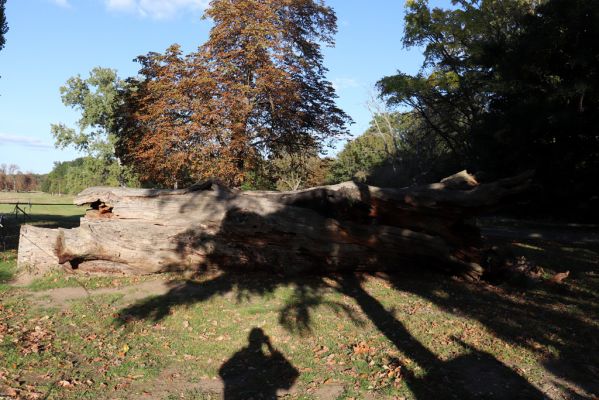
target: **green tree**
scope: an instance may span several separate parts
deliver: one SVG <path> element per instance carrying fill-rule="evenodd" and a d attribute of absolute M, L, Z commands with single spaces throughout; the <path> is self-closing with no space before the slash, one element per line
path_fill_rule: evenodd
<path fill-rule="evenodd" d="M 389 155 L 385 147 L 385 143 L 383 138 L 370 132 L 366 133 L 348 142 L 337 156 L 331 168 L 331 181 L 336 182 L 351 180 L 356 180 L 365 182 L 374 169 L 381 166 L 390 160 Z"/>
<path fill-rule="evenodd" d="M 117 163 L 107 164 L 101 159 L 94 157 L 88 156 L 75 159 L 74 161 L 60 162 L 56 162 L 53 169 L 42 182 L 41 190 L 48 193 L 75 194 L 80 192 L 86 188 L 94 186 L 117 186 L 119 183 L 119 173 Z"/>
<path fill-rule="evenodd" d="M 77 128 L 71 128 L 62 123 L 52 124 L 51 131 L 56 140 L 56 145 L 60 148 L 71 146 L 78 150 L 95 156 L 110 157 L 114 155 L 114 148 L 116 121 L 116 114 L 119 91 L 124 85 L 123 81 L 118 78 L 115 70 L 97 67 L 90 72 L 89 78 L 83 79 L 79 75 L 68 79 L 65 85 L 60 88 L 61 97 L 64 105 L 73 108 L 81 113 L 81 117 L 77 123 Z"/>
<path fill-rule="evenodd" d="M 99 180 L 97 184 L 120 184 L 136 185 L 136 179 L 129 169 L 121 167 L 119 159 L 115 156 L 115 147 L 119 101 L 121 91 L 125 90 L 126 83 L 118 78 L 116 71 L 111 69 L 96 67 L 90 73 L 88 78 L 84 79 L 79 76 L 72 77 L 60 89 L 63 105 L 73 108 L 81 113 L 81 117 L 78 121 L 76 129 L 69 127 L 62 123 L 51 125 L 51 131 L 56 141 L 56 146 L 60 148 L 73 147 L 77 150 L 86 154 L 85 163 L 78 164 L 88 172 L 94 171 L 106 180 Z M 91 180 L 82 178 L 84 183 Z"/>
<path fill-rule="evenodd" d="M 536 168 L 542 185 L 554 198 L 580 204 L 581 197 L 590 197 L 599 194 L 599 188 L 596 183 L 599 179 L 599 67 L 597 60 L 599 52 L 599 2 L 591 0 L 552 0 L 543 2 L 520 20 L 520 32 L 501 41 L 490 39 L 477 61 L 480 65 L 492 72 L 489 86 L 494 93 L 484 119 L 474 132 L 474 145 L 481 157 L 481 164 L 485 169 L 512 172 L 526 168 Z"/>
<path fill-rule="evenodd" d="M 6 19 L 5 8 L 6 0 L 0 0 L 0 49 L 1 51 L 4 47 L 6 42 L 5 39 L 5 35 L 8 31 L 8 27 Z"/>
<path fill-rule="evenodd" d="M 548 193 L 559 195 L 580 187 L 588 195 L 596 191 L 599 166 L 598 67 L 596 56 L 599 52 L 599 2 L 591 0 L 455 0 L 451 9 L 431 8 L 426 0 L 410 0 L 407 5 L 404 46 L 424 46 L 425 60 L 419 73 L 413 76 L 403 73 L 383 78 L 377 85 L 389 105 L 405 107 L 416 114 L 425 134 L 438 137 L 450 151 L 457 164 L 474 170 L 481 169 L 496 177 L 512 174 L 527 168 L 537 168 L 539 180 Z M 553 189 L 557 180 L 568 188 Z"/>
<path fill-rule="evenodd" d="M 48 175 L 46 179 L 42 185 L 42 191 L 49 193 L 66 193 L 66 180 L 65 178 L 70 164 L 78 162 L 76 160 L 69 162 L 55 162 L 52 171 Z"/>
<path fill-rule="evenodd" d="M 348 142 L 332 164 L 329 180 L 334 183 L 349 180 L 355 180 L 375 185 L 395 187 L 437 180 L 442 177 L 450 166 L 450 152 L 444 141 L 437 137 L 426 133 L 426 128 L 415 112 L 398 113 L 383 112 L 374 115 L 369 127 L 365 133 L 353 140 Z"/>
<path fill-rule="evenodd" d="M 401 72 L 396 75 L 383 78 L 377 85 L 390 106 L 404 106 L 418 115 L 427 134 L 438 136 L 450 150 L 456 159 L 460 159 L 464 165 L 474 165 L 478 159 L 472 141 L 473 131 L 480 125 L 488 110 L 488 106 L 494 94 L 492 71 L 480 66 L 480 57 L 487 51 L 489 40 L 504 41 L 521 30 L 521 20 L 534 6 L 534 0 L 457 0 L 453 2 L 455 7 L 448 9 L 430 8 L 427 0 L 411 0 L 406 3 L 405 32 L 403 42 L 405 47 L 423 46 L 425 59 L 420 72 L 414 76 Z"/>

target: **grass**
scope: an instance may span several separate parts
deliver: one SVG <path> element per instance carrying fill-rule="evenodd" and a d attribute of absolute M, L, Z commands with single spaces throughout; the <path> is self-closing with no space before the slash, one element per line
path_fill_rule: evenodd
<path fill-rule="evenodd" d="M 31 292 L 39 292 L 53 289 L 83 287 L 87 290 L 94 290 L 104 288 L 123 288 L 134 284 L 138 284 L 145 281 L 153 280 L 155 278 L 151 276 L 117 277 L 107 276 L 67 275 L 62 271 L 52 271 L 30 283 L 27 287 Z M 167 278 L 173 274 L 162 274 L 162 278 Z"/>
<path fill-rule="evenodd" d="M 73 205 L 73 197 L 64 195 L 62 196 L 53 196 L 49 194 L 36 192 L 30 193 L 0 192 L 0 215 L 4 216 L 3 226 L 0 231 L 0 250 L 15 249 L 17 245 L 20 225 L 24 223 L 50 227 L 63 227 L 70 228 L 78 225 L 79 219 L 84 213 L 85 209 Z M 20 203 L 19 207 L 26 212 L 28 216 L 23 215 L 20 211 L 15 217 L 15 205 L 6 203 Z"/>
<path fill-rule="evenodd" d="M 570 277 L 561 285 L 544 284 L 529 286 L 470 284 L 425 271 L 390 276 L 346 275 L 295 278 L 228 272 L 189 280 L 174 275 L 138 278 L 66 277 L 55 272 L 22 289 L 6 285 L 15 268 L 15 251 L 0 253 L 0 389 L 27 398 L 70 399 L 129 398 L 146 393 L 153 398 L 219 399 L 212 391 L 221 373 L 230 388 L 240 383 L 234 379 L 241 364 L 266 393 L 273 387 L 296 385 L 288 397 L 296 399 L 327 398 L 322 390 L 337 388 L 328 392 L 329 398 L 527 398 L 543 395 L 566 398 L 594 394 L 598 371 L 593 357 L 599 350 L 598 302 L 599 294 L 599 247 L 534 239 L 498 240 L 499 244 L 541 266 L 546 276 L 570 269 Z M 73 301 L 66 307 L 43 308 L 34 298 L 50 288 L 66 288 L 77 285 L 88 288 L 111 287 L 115 290 Z M 169 291 L 130 303 L 123 300 L 130 285 L 155 280 L 166 284 Z M 58 225 L 65 221 L 60 216 L 45 222 Z M 258 342 L 249 338 L 261 331 Z M 269 352 L 266 337 L 276 353 Z"/>
<path fill-rule="evenodd" d="M 61 220 L 66 217 L 81 216 L 84 210 L 80 207 L 73 205 L 73 196 L 65 195 L 61 196 L 38 192 L 28 193 L 0 192 L 0 213 L 7 214 L 14 212 L 14 205 L 1 203 L 20 203 L 20 207 L 27 212 L 31 211 L 31 215 L 44 216 L 42 215 L 52 216 L 52 220 L 58 219 Z M 46 205 L 36 205 L 36 203 L 41 204 Z M 29 206 L 31 203 L 31 209 Z"/>
<path fill-rule="evenodd" d="M 0 254 L 0 292 L 6 291 L 10 288 L 8 284 L 14 274 L 16 267 L 16 253 L 13 251 L 5 251 Z"/>

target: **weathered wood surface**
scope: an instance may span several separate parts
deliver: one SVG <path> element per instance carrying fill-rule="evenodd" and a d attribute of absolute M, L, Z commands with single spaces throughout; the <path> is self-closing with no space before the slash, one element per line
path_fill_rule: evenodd
<path fill-rule="evenodd" d="M 29 274 L 43 273 L 54 265 L 82 271 L 136 274 L 145 274 L 178 270 L 201 270 L 205 268 L 258 268 L 281 272 L 321 272 L 347 270 L 393 270 L 417 263 L 439 265 L 476 280 L 484 271 L 481 237 L 478 229 L 470 223 L 471 217 L 523 192 L 530 185 L 531 173 L 479 186 L 473 177 L 464 171 L 435 184 L 401 189 L 383 189 L 350 182 L 292 192 L 244 192 L 228 189 L 211 181 L 185 190 L 158 190 L 96 187 L 85 190 L 76 197 L 75 204 L 90 207 L 78 228 L 57 230 L 29 227 L 22 228 L 18 259 L 19 270 Z"/>

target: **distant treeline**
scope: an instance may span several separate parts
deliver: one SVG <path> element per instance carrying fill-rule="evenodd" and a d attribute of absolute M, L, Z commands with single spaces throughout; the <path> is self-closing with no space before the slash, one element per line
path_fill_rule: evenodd
<path fill-rule="evenodd" d="M 128 177 L 118 165 L 116 161 L 108 162 L 104 160 L 92 157 L 81 157 L 72 161 L 60 162 L 55 162 L 53 170 L 46 176 L 41 185 L 41 190 L 48 193 L 76 194 L 86 188 L 94 186 L 119 186 L 123 184 L 132 187 L 138 186 L 137 182 L 130 177 Z"/>
<path fill-rule="evenodd" d="M 5 164 L 0 164 L 0 191 L 39 191 L 46 175 L 35 174 L 30 172 L 22 172 L 18 165 L 12 164 L 9 165 Z"/>

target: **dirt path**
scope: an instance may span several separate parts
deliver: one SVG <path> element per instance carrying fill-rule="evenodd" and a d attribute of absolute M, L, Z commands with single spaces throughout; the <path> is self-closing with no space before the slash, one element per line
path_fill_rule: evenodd
<path fill-rule="evenodd" d="M 53 289 L 31 293 L 33 303 L 39 306 L 47 307 L 52 306 L 59 307 L 64 309 L 70 307 L 70 302 L 88 297 L 93 298 L 94 296 L 103 295 L 121 294 L 124 296 L 118 303 L 131 303 L 145 298 L 149 296 L 157 296 L 166 294 L 172 287 L 167 281 L 157 279 L 134 285 L 110 288 L 105 288 L 93 290 L 88 290 L 82 286 L 61 288 Z"/>
<path fill-rule="evenodd" d="M 178 395 L 182 397 L 191 393 L 197 394 L 202 394 L 201 398 L 206 400 L 223 398 L 225 387 L 225 383 L 219 378 L 209 379 L 211 378 L 193 379 L 187 378 L 180 373 L 181 369 L 176 366 L 170 366 L 162 371 L 160 375 L 151 381 L 139 382 L 134 384 L 125 391 L 120 398 L 117 394 L 117 398 L 141 400 L 161 399 Z M 335 383 L 330 383 L 324 384 L 317 388 L 305 389 L 297 383 L 287 390 L 277 390 L 277 398 L 282 397 L 290 396 L 294 398 L 303 394 L 310 394 L 314 399 L 329 400 L 334 400 L 342 396 L 345 391 L 343 385 Z M 388 398 L 383 396 L 382 399 Z"/>

